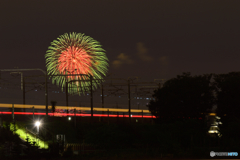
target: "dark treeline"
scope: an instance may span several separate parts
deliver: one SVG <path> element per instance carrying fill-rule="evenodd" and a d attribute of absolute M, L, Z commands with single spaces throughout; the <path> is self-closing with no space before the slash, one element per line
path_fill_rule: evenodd
<path fill-rule="evenodd" d="M 162 88 L 155 90 L 153 97 L 155 100 L 150 101 L 148 107 L 152 114 L 156 116 L 156 123 L 163 124 L 172 124 L 178 122 L 182 122 L 193 119 L 201 121 L 202 126 L 206 126 L 207 122 L 206 117 L 207 113 L 216 112 L 217 116 L 221 117 L 222 124 L 218 126 L 221 135 L 220 137 L 216 135 L 213 139 L 214 143 L 211 144 L 216 147 L 214 151 L 220 151 L 224 152 L 231 151 L 240 151 L 240 89 L 240 72 L 232 72 L 227 74 L 208 74 L 193 76 L 189 73 L 185 73 L 169 80 L 164 84 Z M 178 133 L 183 133 L 184 131 L 180 129 Z M 205 148 L 211 149 L 206 144 Z M 212 110 L 214 106 L 216 110 Z M 187 129 L 187 125 L 183 128 Z M 206 129 L 203 133 L 207 133 Z M 198 138 L 204 141 L 201 137 Z"/>
<path fill-rule="evenodd" d="M 150 101 L 148 107 L 152 114 L 158 117 L 158 121 L 171 120 L 178 118 L 187 117 L 199 117 L 203 118 L 205 115 L 201 113 L 213 112 L 211 110 L 215 104 L 217 107 L 217 115 L 221 117 L 227 117 L 228 120 L 232 119 L 239 120 L 240 106 L 240 72 L 232 72 L 227 74 L 206 74 L 197 76 L 193 76 L 189 73 L 185 73 L 169 80 L 165 82 L 165 83 L 161 89 L 156 90 L 153 96 L 155 100 Z"/>

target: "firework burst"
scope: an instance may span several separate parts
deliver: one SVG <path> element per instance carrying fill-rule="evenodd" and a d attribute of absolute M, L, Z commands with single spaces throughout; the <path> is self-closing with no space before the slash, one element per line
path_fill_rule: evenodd
<path fill-rule="evenodd" d="M 101 48 L 101 46 L 99 42 L 90 37 L 80 33 L 73 33 L 68 34 L 66 33 L 58 37 L 57 40 L 54 40 L 49 47 L 45 56 L 46 60 L 47 71 L 49 75 L 70 75 L 68 76 L 51 76 L 53 84 L 54 82 L 58 85 L 63 89 L 68 81 L 68 92 L 72 94 L 76 94 L 76 93 L 80 94 L 89 91 L 90 83 L 90 76 L 96 80 L 93 84 L 93 89 L 96 89 L 98 85 L 101 81 L 98 79 L 103 79 L 107 72 L 108 62 L 108 58 L 106 57 L 105 50 Z"/>

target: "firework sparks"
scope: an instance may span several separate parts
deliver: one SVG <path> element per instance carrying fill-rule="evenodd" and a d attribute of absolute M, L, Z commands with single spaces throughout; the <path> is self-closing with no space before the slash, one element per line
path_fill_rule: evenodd
<path fill-rule="evenodd" d="M 69 93 L 74 94 L 78 93 L 79 94 L 89 91 L 90 82 L 88 77 L 92 75 L 93 79 L 102 79 L 106 76 L 108 64 L 108 60 L 105 53 L 105 50 L 101 48 L 101 46 L 99 42 L 90 37 L 80 33 L 71 33 L 69 34 L 65 33 L 51 43 L 45 56 L 47 69 L 48 74 L 52 75 L 56 75 L 61 74 L 68 75 L 70 76 L 52 76 L 52 81 L 63 88 L 67 82 L 73 81 L 72 83 L 68 83 Z M 96 80 L 96 83 L 93 83 L 93 88 L 97 88 L 98 84 Z"/>

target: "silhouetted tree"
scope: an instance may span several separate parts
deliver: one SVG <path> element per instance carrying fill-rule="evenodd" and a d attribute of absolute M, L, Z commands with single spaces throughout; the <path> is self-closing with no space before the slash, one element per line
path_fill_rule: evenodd
<path fill-rule="evenodd" d="M 214 77 L 215 83 L 217 99 L 217 114 L 222 117 L 225 113 L 228 117 L 236 118 L 239 117 L 240 113 L 240 72 L 231 72 L 227 74 L 223 74 L 215 75 Z"/>
<path fill-rule="evenodd" d="M 150 101 L 149 105 L 147 106 L 153 115 L 157 116 L 159 120 L 173 120 L 177 118 L 190 117 L 199 117 L 204 115 L 200 113 L 206 113 L 207 109 L 211 109 L 214 103 L 215 103 L 215 99 L 213 94 L 214 88 L 211 83 L 212 74 L 209 74 L 197 76 L 193 76 L 189 73 L 183 73 L 182 75 L 178 75 L 177 78 L 170 79 L 165 83 L 161 89 L 155 90 L 153 97 L 155 100 Z"/>
<path fill-rule="evenodd" d="M 217 115 L 221 117 L 221 119 L 222 125 L 219 125 L 220 131 L 222 134 L 222 145 L 227 148 L 225 149 L 239 150 L 240 148 L 240 137 L 239 139 L 240 131 L 240 117 L 239 119 L 240 111 L 240 72 L 231 72 L 227 74 L 219 74 L 214 76 L 215 83 L 217 100 Z"/>

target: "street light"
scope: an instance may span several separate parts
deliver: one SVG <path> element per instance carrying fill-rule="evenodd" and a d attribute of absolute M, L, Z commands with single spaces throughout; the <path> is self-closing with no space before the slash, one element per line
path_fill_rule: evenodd
<path fill-rule="evenodd" d="M 39 136 L 39 127 L 41 124 L 38 120 L 36 123 L 35 121 L 35 126 L 37 126 L 37 133 Z"/>

